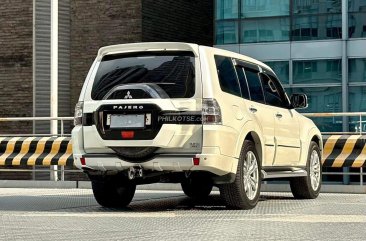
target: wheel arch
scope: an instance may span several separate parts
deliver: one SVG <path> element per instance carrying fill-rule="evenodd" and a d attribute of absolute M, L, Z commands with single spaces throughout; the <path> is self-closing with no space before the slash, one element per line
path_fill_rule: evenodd
<path fill-rule="evenodd" d="M 254 142 L 256 150 L 259 156 L 260 160 L 260 165 L 261 163 L 261 166 L 264 159 L 263 155 L 264 155 L 263 149 L 264 151 L 264 144 L 263 140 L 259 126 L 254 123 L 252 122 L 254 121 L 248 121 L 243 127 L 238 140 L 236 148 L 236 157 L 239 158 L 243 145 L 245 140 L 249 140 Z"/>
<path fill-rule="evenodd" d="M 311 142 L 313 141 L 317 143 L 320 149 L 322 156 L 323 150 L 323 143 L 322 136 L 319 130 L 315 127 L 309 130 L 308 134 L 305 139 L 303 143 L 302 148 L 300 165 L 306 165 L 306 164 L 308 157 L 308 152 Z"/>

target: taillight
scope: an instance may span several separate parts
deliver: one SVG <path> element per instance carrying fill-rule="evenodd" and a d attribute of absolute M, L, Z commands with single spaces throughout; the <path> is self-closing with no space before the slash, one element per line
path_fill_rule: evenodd
<path fill-rule="evenodd" d="M 222 124 L 222 120 L 220 107 L 216 100 L 214 99 L 203 99 L 202 106 L 202 123 L 205 124 Z"/>
<path fill-rule="evenodd" d="M 75 107 L 74 120 L 74 126 L 80 125 L 82 124 L 83 108 L 83 102 L 79 101 L 76 105 Z"/>

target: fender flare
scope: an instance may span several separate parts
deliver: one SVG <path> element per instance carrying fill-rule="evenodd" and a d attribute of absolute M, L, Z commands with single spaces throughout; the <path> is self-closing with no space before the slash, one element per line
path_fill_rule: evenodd
<path fill-rule="evenodd" d="M 258 143 L 256 143 L 255 142 L 257 150 L 259 156 L 260 154 L 261 161 L 262 163 L 264 152 L 263 153 L 264 147 L 264 143 L 263 138 L 262 131 L 258 124 L 251 120 L 247 120 L 249 121 L 245 122 L 240 131 L 238 140 L 236 144 L 235 155 L 236 158 L 239 158 L 242 148 L 245 139 L 250 132 L 253 132 L 257 136 L 259 144 L 260 149 L 259 151 L 257 147 Z"/>

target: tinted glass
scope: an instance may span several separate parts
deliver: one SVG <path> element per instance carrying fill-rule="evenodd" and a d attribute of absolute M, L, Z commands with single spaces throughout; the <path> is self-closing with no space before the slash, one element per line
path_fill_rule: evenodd
<path fill-rule="evenodd" d="M 261 82 L 259 78 L 258 71 L 249 68 L 245 68 L 245 76 L 246 74 L 249 89 L 251 98 L 251 100 L 262 103 L 264 103 L 264 97 L 263 90 L 261 84 Z"/>
<path fill-rule="evenodd" d="M 280 82 L 285 85 L 288 84 L 289 84 L 289 62 L 287 61 L 274 61 L 272 62 L 265 62 L 268 66 L 272 68 L 279 78 Z"/>
<path fill-rule="evenodd" d="M 289 106 L 284 102 L 283 97 L 282 91 L 279 87 L 278 89 L 278 85 L 273 79 L 273 77 L 271 77 L 265 74 L 260 74 L 262 82 L 263 89 L 265 98 L 265 102 L 270 105 L 283 108 L 287 108 Z"/>
<path fill-rule="evenodd" d="M 231 58 L 227 57 L 219 56 L 215 56 L 215 59 L 217 70 L 220 86 L 222 90 L 223 91 L 237 96 L 241 96 L 241 94 L 238 82 L 236 73 Z"/>
<path fill-rule="evenodd" d="M 353 87 L 349 87 L 349 111 L 352 112 L 366 112 L 366 87 L 364 86 L 351 86 Z M 349 129 L 352 133 L 354 131 L 356 132 L 360 130 L 360 122 L 359 117 L 353 117 L 355 118 L 350 118 L 349 125 L 350 125 Z M 362 130 L 366 132 L 366 117 L 364 116 L 363 115 Z"/>
<path fill-rule="evenodd" d="M 288 41 L 289 39 L 290 22 L 288 17 L 275 17 L 277 18 L 254 19 L 250 19 L 242 20 L 242 27 L 241 32 L 242 36 L 241 41 L 245 43 L 259 42 L 282 41 Z"/>
<path fill-rule="evenodd" d="M 348 0 L 348 5 L 350 13 L 351 12 L 366 12 L 366 0 Z"/>
<path fill-rule="evenodd" d="M 362 38 L 366 37 L 366 12 L 362 12 L 358 13 L 349 13 L 349 22 L 348 20 L 349 28 L 349 37 L 352 38 Z"/>
<path fill-rule="evenodd" d="M 153 53 L 145 52 L 140 53 L 135 53 L 127 55 L 110 55 L 103 58 L 99 66 L 94 82 L 91 95 L 93 99 L 100 100 L 113 88 L 117 86 L 128 84 L 148 83 L 155 84 L 165 91 L 170 98 L 188 98 L 193 96 L 195 91 L 194 70 L 194 60 L 193 53 L 189 52 L 157 52 Z"/>
<path fill-rule="evenodd" d="M 243 98 L 248 99 L 249 99 L 249 92 L 247 82 L 244 73 L 244 69 L 241 67 L 239 66 L 235 66 L 238 77 L 240 85 L 242 96 Z"/>
<path fill-rule="evenodd" d="M 342 27 L 341 14 L 329 14 L 324 16 L 314 15 L 299 16 L 293 18 L 292 31 L 292 40 L 296 41 L 297 40 L 305 40 L 328 39 L 336 39 L 342 37 Z"/>
<path fill-rule="evenodd" d="M 312 1 L 304 0 L 295 0 L 297 1 L 293 1 L 293 13 L 296 14 L 315 14 L 334 13 L 341 13 L 341 4 L 342 0 L 310 0 Z"/>
<path fill-rule="evenodd" d="M 228 20 L 230 21 L 222 21 L 216 22 L 216 40 L 215 38 L 216 44 L 225 44 L 238 43 L 239 39 L 238 38 L 238 25 L 237 21 L 232 21 Z"/>
<path fill-rule="evenodd" d="M 308 108 L 304 109 L 298 109 L 299 112 L 312 113 L 320 112 L 321 113 L 342 112 L 342 99 L 341 94 L 342 90 L 341 87 L 305 87 L 303 88 L 289 88 L 287 92 L 290 93 L 303 93 L 307 95 L 309 104 Z M 312 119 L 320 130 L 324 132 L 329 131 L 327 132 L 334 131 L 332 132 L 342 131 L 342 117 L 338 117 L 322 118 L 317 117 Z"/>
<path fill-rule="evenodd" d="M 289 15 L 289 0 L 275 0 L 277 1 L 269 0 L 242 0 L 241 4 L 242 10 L 241 12 L 242 18 L 256 17 L 275 16 L 284 16 Z"/>
<path fill-rule="evenodd" d="M 349 82 L 365 82 L 366 80 L 366 59 L 365 59 L 359 58 L 361 59 L 349 59 L 349 64 L 348 68 L 349 74 L 348 79 L 349 77 Z"/>
<path fill-rule="evenodd" d="M 322 60 L 300 61 L 293 61 L 293 84 L 310 84 L 333 83 L 341 83 L 341 77 L 342 67 L 340 58 L 335 60 Z"/>
<path fill-rule="evenodd" d="M 238 1 L 240 0 L 216 0 L 216 19 L 231 19 L 238 18 L 238 11 L 239 7 L 238 6 Z"/>

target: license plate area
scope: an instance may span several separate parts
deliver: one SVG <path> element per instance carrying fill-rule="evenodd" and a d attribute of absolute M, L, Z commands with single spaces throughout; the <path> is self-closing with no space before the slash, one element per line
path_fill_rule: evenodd
<path fill-rule="evenodd" d="M 110 117 L 110 128 L 113 129 L 144 129 L 146 120 L 145 114 L 111 114 Z"/>

